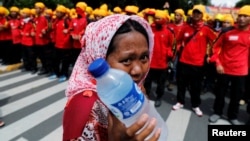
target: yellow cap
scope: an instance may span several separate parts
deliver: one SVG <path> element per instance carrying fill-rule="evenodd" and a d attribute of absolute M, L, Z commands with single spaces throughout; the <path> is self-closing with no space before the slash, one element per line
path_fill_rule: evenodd
<path fill-rule="evenodd" d="M 92 13 L 91 16 L 90 14 L 88 18 L 91 20 L 94 20 L 95 18 L 95 17 Z"/>
<path fill-rule="evenodd" d="M 30 11 L 31 16 L 32 15 L 36 15 L 36 11 L 33 7 Z"/>
<path fill-rule="evenodd" d="M 76 8 L 75 10 L 75 8 L 71 8 L 70 11 L 70 16 L 72 19 L 77 18 Z"/>
<path fill-rule="evenodd" d="M 185 15 L 185 13 L 183 9 L 177 9 L 173 12 L 180 14 L 183 18 Z"/>
<path fill-rule="evenodd" d="M 100 8 L 101 9 L 107 11 L 108 11 L 108 5 L 105 3 L 101 5 Z"/>
<path fill-rule="evenodd" d="M 155 18 L 168 19 L 169 17 L 169 15 L 167 14 L 168 13 L 162 10 L 156 10 L 155 14 Z"/>
<path fill-rule="evenodd" d="M 245 15 L 250 16 L 250 5 L 245 5 L 239 9 L 238 15 Z"/>
<path fill-rule="evenodd" d="M 113 12 L 120 13 L 122 12 L 122 9 L 120 7 L 116 6 L 113 10 Z"/>
<path fill-rule="evenodd" d="M 224 15 L 223 16 L 222 21 L 225 22 L 229 22 L 233 27 L 234 23 L 234 20 L 231 14 L 226 14 Z"/>
<path fill-rule="evenodd" d="M 146 8 L 145 10 L 144 8 L 144 13 L 148 15 L 154 15 L 156 11 L 156 9 L 152 8 Z"/>
<path fill-rule="evenodd" d="M 67 13 L 67 8 L 66 7 L 62 5 L 58 5 L 56 9 L 57 12 Z"/>
<path fill-rule="evenodd" d="M 213 21 L 214 20 L 212 16 L 210 14 L 206 13 L 205 12 L 205 16 L 203 16 L 203 19 L 206 21 Z"/>
<path fill-rule="evenodd" d="M 47 9 L 44 11 L 46 12 L 44 13 L 52 16 L 53 14 L 53 13 L 52 9 Z"/>
<path fill-rule="evenodd" d="M 19 8 L 15 6 L 13 6 L 10 8 L 10 12 L 19 12 Z"/>
<path fill-rule="evenodd" d="M 40 2 L 36 2 L 35 5 L 35 7 L 40 7 L 38 8 L 44 9 L 45 7 L 44 3 Z"/>
<path fill-rule="evenodd" d="M 86 10 L 87 4 L 84 2 L 79 2 L 76 4 L 76 8 L 77 7 L 84 11 Z"/>
<path fill-rule="evenodd" d="M 171 13 L 170 16 L 171 21 L 174 21 L 175 19 L 175 13 Z"/>
<path fill-rule="evenodd" d="M 137 12 L 137 15 L 143 18 L 144 16 L 143 12 L 139 12 L 138 14 Z"/>
<path fill-rule="evenodd" d="M 192 11 L 194 10 L 190 9 L 189 9 L 187 13 L 188 16 L 191 16 L 192 15 Z"/>
<path fill-rule="evenodd" d="M 92 7 L 88 6 L 87 5 L 86 10 L 87 14 L 92 14 L 93 10 Z"/>
<path fill-rule="evenodd" d="M 132 14 L 137 14 L 139 10 L 139 7 L 133 5 L 129 5 L 125 7 L 125 12 L 134 13 Z"/>
<path fill-rule="evenodd" d="M 204 5 L 198 4 L 200 5 L 194 5 L 193 10 L 193 11 L 196 10 L 200 11 L 203 15 L 204 14 L 206 13 L 206 9 Z"/>
<path fill-rule="evenodd" d="M 0 14 L 7 16 L 9 12 L 8 13 L 8 9 L 2 6 L 0 6 Z"/>
<path fill-rule="evenodd" d="M 219 13 L 217 14 L 216 14 L 214 19 L 217 20 L 222 21 L 223 19 L 223 15 Z"/>
<path fill-rule="evenodd" d="M 28 8 L 24 8 L 20 11 L 22 15 L 23 14 L 31 15 L 31 10 Z"/>
<path fill-rule="evenodd" d="M 108 15 L 108 11 L 107 11 L 103 9 L 97 9 L 94 14 L 97 16 L 101 16 L 104 17 Z"/>

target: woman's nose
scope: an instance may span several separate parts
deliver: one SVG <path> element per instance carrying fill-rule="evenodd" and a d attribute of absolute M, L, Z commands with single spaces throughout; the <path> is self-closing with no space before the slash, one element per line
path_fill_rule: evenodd
<path fill-rule="evenodd" d="M 143 65 L 139 63 L 135 63 L 135 65 L 134 63 L 131 69 L 131 72 L 130 72 L 132 76 L 136 79 L 138 79 L 143 73 Z"/>

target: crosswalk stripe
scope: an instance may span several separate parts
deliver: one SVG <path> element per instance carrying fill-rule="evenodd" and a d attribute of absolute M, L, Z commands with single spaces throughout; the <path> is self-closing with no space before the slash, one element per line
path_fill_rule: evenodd
<path fill-rule="evenodd" d="M 166 122 L 166 123 L 168 127 L 168 141 L 183 141 L 185 136 L 185 135 L 188 125 L 191 115 L 191 111 L 183 109 L 179 109 L 178 111 L 171 111 L 171 112 Z"/>
<path fill-rule="evenodd" d="M 5 116 L 21 109 L 39 101 L 47 97 L 52 96 L 52 95 L 65 89 L 67 84 L 66 82 L 62 83 L 61 83 L 52 87 L 50 87 L 46 89 L 33 94 L 27 97 L 23 98 L 19 100 L 8 104 L 1 107 L 2 115 L 3 116 Z"/>
<path fill-rule="evenodd" d="M 61 141 L 62 140 L 63 130 L 61 125 L 60 127 L 59 127 L 49 134 L 38 141 Z"/>
<path fill-rule="evenodd" d="M 47 78 L 43 78 L 41 79 L 36 80 L 38 81 L 29 82 L 31 83 L 26 83 L 23 85 L 16 87 L 14 88 L 16 89 L 11 89 L 4 91 L 0 92 L 0 100 L 3 99 L 13 96 L 26 91 L 40 86 L 49 82 L 50 82 L 52 81 Z"/>
<path fill-rule="evenodd" d="M 17 82 L 31 78 L 35 76 L 36 75 L 33 75 L 29 73 L 22 75 L 17 77 L 11 78 L 4 81 L 1 81 L 0 83 L 0 87 L 4 87 Z"/>
<path fill-rule="evenodd" d="M 23 137 L 19 138 L 15 141 L 29 141 Z"/>
<path fill-rule="evenodd" d="M 54 115 L 62 111 L 64 106 L 66 102 L 66 98 L 63 98 L 49 105 L 44 108 L 37 111 L 7 126 L 4 127 L 6 128 L 1 129 L 0 133 L 0 137 L 4 137 L 5 140 L 10 140 L 21 134 L 26 131 L 34 127 L 40 123 L 48 119 Z M 58 108 L 55 108 L 56 107 Z"/>
<path fill-rule="evenodd" d="M 15 70 L 17 71 L 13 71 L 6 73 L 0 74 L 0 78 L 13 75 L 14 74 L 22 72 L 19 70 Z"/>

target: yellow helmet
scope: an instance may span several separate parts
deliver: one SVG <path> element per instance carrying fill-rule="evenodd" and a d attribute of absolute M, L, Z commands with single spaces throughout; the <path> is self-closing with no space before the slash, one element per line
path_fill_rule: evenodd
<path fill-rule="evenodd" d="M 62 5 L 58 5 L 56 9 L 57 12 L 67 13 L 67 8 L 66 7 Z"/>
<path fill-rule="evenodd" d="M 7 16 L 9 13 L 8 9 L 2 6 L 0 6 L 0 14 Z"/>
<path fill-rule="evenodd" d="M 101 9 L 107 11 L 108 11 L 108 5 L 105 3 L 101 5 L 100 8 Z"/>
<path fill-rule="evenodd" d="M 189 9 L 187 13 L 188 16 L 191 16 L 192 15 L 192 11 L 194 10 L 190 9 Z"/>
<path fill-rule="evenodd" d="M 20 11 L 18 7 L 14 6 L 13 5 L 10 9 L 10 12 L 19 12 Z"/>
<path fill-rule="evenodd" d="M 219 13 L 217 14 L 216 14 L 214 19 L 217 20 L 222 21 L 223 19 L 223 15 Z"/>
<path fill-rule="evenodd" d="M 238 15 L 245 15 L 250 16 L 250 5 L 246 5 L 242 6 L 239 10 Z"/>
<path fill-rule="evenodd" d="M 231 14 L 226 14 L 224 15 L 223 16 L 222 21 L 225 22 L 229 22 L 233 27 L 234 23 L 234 20 Z"/>
<path fill-rule="evenodd" d="M 31 9 L 27 8 L 23 8 L 20 12 L 22 13 L 20 14 L 24 14 L 31 15 Z"/>
<path fill-rule="evenodd" d="M 169 17 L 168 13 L 162 10 L 156 10 L 155 14 L 155 18 L 168 19 L 169 19 Z"/>
<path fill-rule="evenodd" d="M 173 12 L 180 14 L 182 17 L 185 17 L 185 13 L 183 9 L 177 9 Z"/>
<path fill-rule="evenodd" d="M 45 7 L 44 3 L 40 2 L 36 2 L 35 5 L 35 7 L 40 7 L 38 8 L 44 9 Z"/>
<path fill-rule="evenodd" d="M 52 16 L 53 16 L 53 12 L 52 9 L 46 9 L 45 12 L 45 14 Z"/>
<path fill-rule="evenodd" d="M 30 14 L 35 16 L 36 15 L 36 11 L 33 7 L 31 10 L 30 8 Z"/>
<path fill-rule="evenodd" d="M 122 12 L 122 9 L 120 7 L 116 6 L 113 10 L 113 12 L 120 13 Z"/>
<path fill-rule="evenodd" d="M 84 11 L 86 10 L 87 4 L 84 2 L 79 2 L 76 4 L 76 8 L 77 7 Z"/>
<path fill-rule="evenodd" d="M 93 10 L 92 7 L 88 6 L 87 5 L 86 10 L 87 14 L 92 14 Z"/>
<path fill-rule="evenodd" d="M 206 13 L 206 9 L 204 5 L 198 4 L 199 5 L 194 5 L 193 10 L 193 11 L 196 10 L 200 11 L 203 15 Z"/>

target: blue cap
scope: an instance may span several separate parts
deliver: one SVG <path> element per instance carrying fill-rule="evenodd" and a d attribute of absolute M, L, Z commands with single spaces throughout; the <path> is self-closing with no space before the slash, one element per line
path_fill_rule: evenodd
<path fill-rule="evenodd" d="M 109 68 L 109 64 L 107 63 L 105 59 L 101 58 L 100 58 L 98 59 L 97 59 L 94 61 L 89 65 L 88 70 L 95 78 L 99 77 L 105 73 Z"/>

